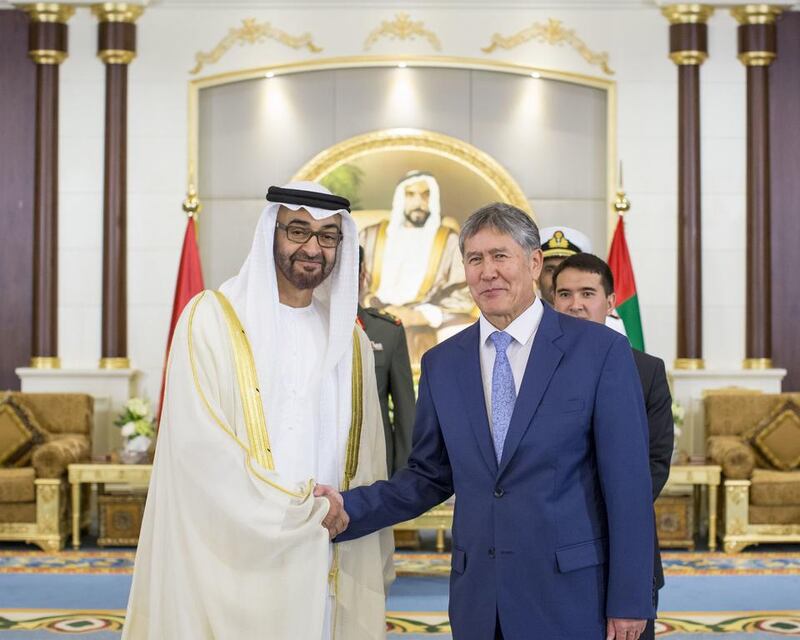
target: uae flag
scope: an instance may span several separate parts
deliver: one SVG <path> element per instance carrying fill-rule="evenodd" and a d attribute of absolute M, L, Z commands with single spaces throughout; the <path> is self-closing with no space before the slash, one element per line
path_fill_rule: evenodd
<path fill-rule="evenodd" d="M 164 396 L 166 377 L 166 366 L 174 332 L 177 322 L 186 304 L 197 294 L 204 290 L 202 271 L 196 236 L 196 229 L 194 217 L 190 216 L 188 220 L 182 248 L 168 336 L 164 370 L 162 377 L 162 382 L 158 407 L 158 416 L 160 416 Z"/>
<path fill-rule="evenodd" d="M 616 294 L 616 310 L 623 322 L 626 333 L 633 348 L 644 351 L 644 344 L 641 317 L 633 270 L 624 231 L 623 218 L 620 214 L 612 241 L 607 261 L 613 274 Z"/>

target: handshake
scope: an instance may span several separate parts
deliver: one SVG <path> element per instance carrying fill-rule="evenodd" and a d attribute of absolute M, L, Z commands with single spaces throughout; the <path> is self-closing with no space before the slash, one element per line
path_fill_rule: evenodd
<path fill-rule="evenodd" d="M 349 524 L 349 517 L 344 508 L 343 498 L 340 492 L 331 486 L 318 484 L 314 490 L 314 497 L 323 497 L 327 498 L 330 504 L 330 508 L 325 518 L 323 519 L 322 524 L 328 531 L 331 540 L 346 530 Z"/>

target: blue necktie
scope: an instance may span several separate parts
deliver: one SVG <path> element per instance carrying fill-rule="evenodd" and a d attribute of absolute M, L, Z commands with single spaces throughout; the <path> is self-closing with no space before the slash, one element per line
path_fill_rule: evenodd
<path fill-rule="evenodd" d="M 516 398 L 516 390 L 511 366 L 505 351 L 513 339 L 508 333 L 497 331 L 489 335 L 495 347 L 496 353 L 493 369 L 491 405 L 492 415 L 492 432 L 496 457 L 499 464 L 502 457 L 504 443 L 508 430 Z"/>

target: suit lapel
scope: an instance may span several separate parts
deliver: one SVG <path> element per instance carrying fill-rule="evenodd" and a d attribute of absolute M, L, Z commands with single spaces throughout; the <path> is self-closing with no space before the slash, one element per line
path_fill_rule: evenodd
<path fill-rule="evenodd" d="M 563 355 L 563 351 L 552 342 L 561 335 L 561 331 L 557 313 L 544 302 L 544 313 L 536 333 L 505 441 L 498 476 L 504 472 L 530 425 L 533 417 L 542 399 L 552 377 Z"/>
<path fill-rule="evenodd" d="M 461 334 L 459 344 L 462 350 L 461 361 L 456 364 L 456 374 L 469 422 L 481 453 L 492 474 L 497 473 L 497 464 L 488 421 L 481 373 L 479 345 L 480 335 L 479 324 L 477 322 Z"/>

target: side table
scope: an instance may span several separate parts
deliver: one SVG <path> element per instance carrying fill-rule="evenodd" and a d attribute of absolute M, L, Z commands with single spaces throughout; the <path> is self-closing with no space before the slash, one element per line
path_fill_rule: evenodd
<path fill-rule="evenodd" d="M 72 542 L 74 550 L 80 547 L 80 500 L 81 484 L 97 484 L 114 483 L 138 485 L 149 485 L 153 465 L 113 464 L 94 464 L 83 463 L 68 465 L 68 479 L 71 490 L 72 528 Z"/>
<path fill-rule="evenodd" d="M 694 495 L 695 508 L 700 505 L 698 495 L 700 489 L 704 484 L 707 488 L 708 512 L 708 544 L 710 552 L 717 549 L 717 513 L 718 491 L 721 481 L 721 467 L 717 465 L 673 465 L 670 470 L 670 474 L 665 488 L 671 488 L 682 485 L 691 485 L 694 490 Z"/>

